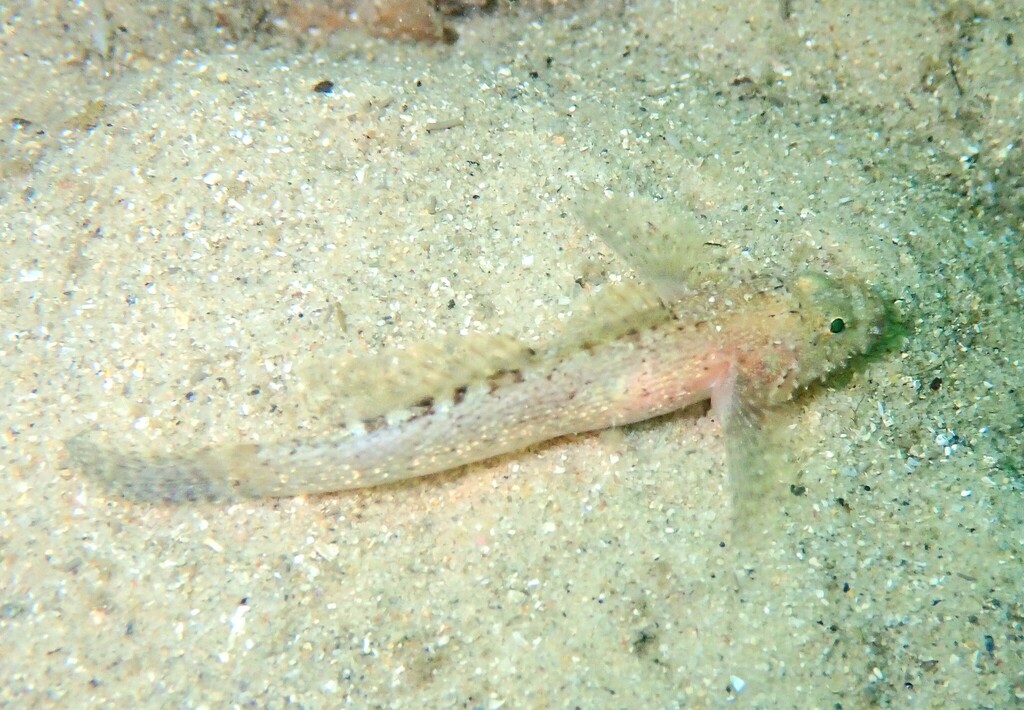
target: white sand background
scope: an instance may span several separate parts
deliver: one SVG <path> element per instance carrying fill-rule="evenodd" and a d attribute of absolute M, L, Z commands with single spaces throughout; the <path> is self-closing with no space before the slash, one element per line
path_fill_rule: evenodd
<path fill-rule="evenodd" d="M 1024 702 L 1022 283 L 1022 8 L 1014 3 L 902 3 L 902 10 L 866 10 L 860 2 L 793 3 L 787 20 L 777 2 L 709 3 L 640 0 L 462 20 L 454 47 L 390 43 L 346 31 L 308 49 L 286 39 L 234 42 L 206 25 L 187 30 L 173 11 L 38 3 L 5 5 L 0 72 L 0 230 L 2 234 L 0 441 L 0 704 L 11 706 L 616 708 L 937 706 L 1003 708 Z M 324 433 L 336 422 L 313 415 L 302 396 L 302 368 L 317 359 L 402 345 L 441 334 L 503 331 L 532 342 L 548 339 L 591 287 L 629 271 L 580 224 L 575 197 L 602 188 L 663 198 L 699 214 L 711 240 L 777 274 L 807 266 L 860 275 L 890 302 L 906 333 L 779 413 L 791 425 L 762 550 L 747 553 L 730 545 L 723 433 L 698 410 L 616 432 L 569 439 L 437 477 L 366 492 L 228 505 L 153 506 L 122 501 L 68 463 L 62 440 L 86 429 L 114 447 L 162 450 Z"/>

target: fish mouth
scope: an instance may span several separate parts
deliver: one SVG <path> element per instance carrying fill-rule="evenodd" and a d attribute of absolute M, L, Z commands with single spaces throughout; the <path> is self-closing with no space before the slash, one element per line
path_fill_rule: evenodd
<path fill-rule="evenodd" d="M 868 284 L 861 282 L 855 282 L 851 280 L 847 282 L 847 287 L 854 295 L 855 308 L 859 315 L 860 325 L 866 330 L 868 335 L 878 338 L 884 336 L 887 329 L 887 324 L 891 321 L 890 309 L 878 293 Z"/>

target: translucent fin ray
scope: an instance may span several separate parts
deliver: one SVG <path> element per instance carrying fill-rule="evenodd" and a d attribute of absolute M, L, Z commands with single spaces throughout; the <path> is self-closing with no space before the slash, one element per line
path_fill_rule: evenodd
<path fill-rule="evenodd" d="M 579 200 L 579 210 L 584 223 L 645 280 L 649 282 L 666 304 L 672 304 L 703 283 L 715 272 L 720 271 L 721 248 L 706 242 L 705 231 L 691 212 L 671 208 L 662 201 L 639 197 L 587 195 Z"/>
<path fill-rule="evenodd" d="M 501 371 L 519 369 L 533 357 L 533 350 L 509 336 L 480 333 L 462 337 L 454 337 L 416 343 L 405 349 L 387 351 L 378 355 L 350 358 L 325 358 L 320 355 L 317 360 L 299 368 L 307 406 L 312 414 L 341 420 L 369 419 L 431 399 L 451 395 L 456 389 L 484 379 Z"/>
<path fill-rule="evenodd" d="M 581 299 L 576 309 L 564 325 L 562 336 L 552 343 L 551 353 L 570 353 L 584 347 L 591 347 L 670 320 L 672 315 L 664 306 L 659 296 L 651 287 L 635 281 L 607 284 L 597 293 Z"/>

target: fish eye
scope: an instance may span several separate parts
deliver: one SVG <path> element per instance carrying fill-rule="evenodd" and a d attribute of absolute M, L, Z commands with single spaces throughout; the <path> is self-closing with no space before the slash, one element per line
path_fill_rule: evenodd
<path fill-rule="evenodd" d="M 846 328 L 846 325 L 843 319 L 837 318 L 832 320 L 830 324 L 829 329 L 831 333 L 836 334 L 843 332 Z"/>

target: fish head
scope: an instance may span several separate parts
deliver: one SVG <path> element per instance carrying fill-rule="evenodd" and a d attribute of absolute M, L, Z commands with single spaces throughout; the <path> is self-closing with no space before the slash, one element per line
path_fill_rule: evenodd
<path fill-rule="evenodd" d="M 838 278 L 819 272 L 805 272 L 798 275 L 787 285 L 791 294 L 797 301 L 803 339 L 800 359 L 799 384 L 805 386 L 822 379 L 832 372 L 846 365 L 851 359 L 868 351 L 882 336 L 886 315 L 886 311 L 882 300 L 868 285 L 853 279 Z"/>

